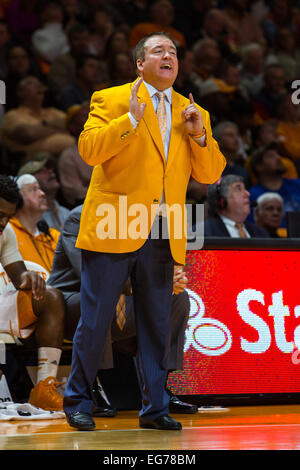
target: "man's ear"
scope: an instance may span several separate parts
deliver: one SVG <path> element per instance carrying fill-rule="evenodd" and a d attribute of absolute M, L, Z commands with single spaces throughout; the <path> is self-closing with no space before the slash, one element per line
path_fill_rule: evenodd
<path fill-rule="evenodd" d="M 136 68 L 139 76 L 142 76 L 143 68 L 143 61 L 141 59 L 137 59 L 136 64 Z"/>

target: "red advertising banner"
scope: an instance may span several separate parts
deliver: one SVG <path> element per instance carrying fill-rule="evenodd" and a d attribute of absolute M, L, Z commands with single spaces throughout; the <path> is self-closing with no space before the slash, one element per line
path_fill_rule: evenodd
<path fill-rule="evenodd" d="M 180 373 L 173 373 L 170 382 L 174 393 L 181 395 L 218 394 L 300 393 L 300 294 L 299 281 L 300 251 L 267 251 L 229 250 L 201 250 L 188 252 L 186 270 L 189 279 L 188 288 L 190 299 L 190 316 L 186 332 L 184 368 Z"/>

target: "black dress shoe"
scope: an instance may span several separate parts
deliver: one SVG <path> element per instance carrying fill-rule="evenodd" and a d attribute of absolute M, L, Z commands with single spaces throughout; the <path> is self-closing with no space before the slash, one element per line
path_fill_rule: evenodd
<path fill-rule="evenodd" d="M 193 404 L 186 403 L 182 401 L 177 397 L 173 395 L 170 396 L 169 409 L 170 413 L 171 413 L 194 414 L 198 412 L 198 406 Z"/>
<path fill-rule="evenodd" d="M 102 387 L 101 384 L 99 384 L 95 383 L 92 390 L 93 402 L 94 400 L 95 406 L 93 407 L 92 416 L 95 417 L 112 417 L 116 416 L 117 412 L 117 409 L 112 407 L 109 401 L 106 396 Z"/>
<path fill-rule="evenodd" d="M 68 414 L 66 412 L 66 419 L 70 426 L 78 429 L 82 431 L 86 431 L 95 429 L 95 423 L 91 415 L 88 414 L 83 412 L 75 412 Z"/>
<path fill-rule="evenodd" d="M 147 421 L 142 418 L 140 418 L 139 425 L 140 423 L 140 427 L 144 428 L 162 430 L 181 430 L 183 425 L 168 415 L 164 415 L 164 416 L 159 417 L 151 421 Z"/>

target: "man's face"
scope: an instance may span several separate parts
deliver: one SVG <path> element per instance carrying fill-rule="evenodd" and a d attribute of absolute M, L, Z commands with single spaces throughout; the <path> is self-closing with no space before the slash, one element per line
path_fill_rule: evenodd
<path fill-rule="evenodd" d="M 173 85 L 178 73 L 178 64 L 176 48 L 173 43 L 169 38 L 162 36 L 153 36 L 147 40 L 145 44 L 145 60 L 137 59 L 137 67 L 140 75 L 145 81 L 161 91 L 166 89 Z"/>
<path fill-rule="evenodd" d="M 278 67 L 273 67 L 275 68 L 270 68 L 265 78 L 265 84 L 267 89 L 272 93 L 284 93 L 285 89 L 285 75 L 284 70 Z"/>
<path fill-rule="evenodd" d="M 277 142 L 279 140 L 278 137 L 275 127 L 271 124 L 267 125 L 267 124 L 261 128 L 259 138 L 259 144 L 260 146 L 264 146 L 268 145 L 273 142 Z"/>
<path fill-rule="evenodd" d="M 274 149 L 270 149 L 265 152 L 265 153 L 263 157 L 262 162 L 260 166 L 263 173 L 270 175 L 280 175 L 284 174 L 285 170 L 285 168 L 283 164 L 279 153 Z"/>
<path fill-rule="evenodd" d="M 8 54 L 8 66 L 10 70 L 11 73 L 16 73 L 21 75 L 22 76 L 26 76 L 24 75 L 28 72 L 30 65 L 29 58 L 27 53 L 26 50 L 21 47 L 16 46 L 16 47 L 11 48 Z"/>
<path fill-rule="evenodd" d="M 79 76 L 80 76 L 85 80 L 91 84 L 96 84 L 97 80 L 99 77 L 100 66 L 100 62 L 99 61 L 92 58 L 88 58 L 85 62 L 82 68 L 79 72 Z"/>
<path fill-rule="evenodd" d="M 219 143 L 222 150 L 226 152 L 231 152 L 235 153 L 238 152 L 239 148 L 239 136 L 237 130 L 233 127 L 226 127 L 228 128 L 224 129 L 223 133 L 220 139 L 219 138 Z"/>
<path fill-rule="evenodd" d="M 83 31 L 75 34 L 70 38 L 69 39 L 72 51 L 74 55 L 81 54 L 88 52 L 89 40 L 90 39 L 89 34 L 87 31 Z"/>
<path fill-rule="evenodd" d="M 262 226 L 266 228 L 277 228 L 281 226 L 283 211 L 283 207 L 281 201 L 277 199 L 272 199 L 261 204 L 258 211 L 257 218 L 257 223 Z"/>
<path fill-rule="evenodd" d="M 247 191 L 243 182 L 235 182 L 230 185 L 230 189 L 227 198 L 227 205 L 226 209 L 227 215 L 234 220 L 238 222 L 242 222 L 246 219 L 250 212 L 250 195 L 248 191 Z"/>
<path fill-rule="evenodd" d="M 9 202 L 4 199 L 0 197 L 0 236 L 1 236 L 10 218 L 15 215 L 16 209 L 16 204 L 11 202 Z"/>
<path fill-rule="evenodd" d="M 34 183 L 24 184 L 21 191 L 23 197 L 24 203 L 24 209 L 31 211 L 33 213 L 40 212 L 42 213 L 47 210 L 48 207 L 46 197 L 44 191 L 42 191 L 38 182 Z"/>
<path fill-rule="evenodd" d="M 22 89 L 21 88 L 20 95 L 22 99 L 23 100 L 27 102 L 38 102 L 42 103 L 45 95 L 46 88 L 41 81 L 34 77 L 29 77 L 31 78 L 27 80 L 25 87 L 24 85 Z"/>
<path fill-rule="evenodd" d="M 49 166 L 45 166 L 37 172 L 34 175 L 38 181 L 40 188 L 47 194 L 50 190 L 50 192 L 58 190 L 59 186 L 56 175 L 53 169 Z"/>

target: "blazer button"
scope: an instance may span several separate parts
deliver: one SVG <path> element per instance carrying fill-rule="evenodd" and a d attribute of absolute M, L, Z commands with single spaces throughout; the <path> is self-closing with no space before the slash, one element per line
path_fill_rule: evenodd
<path fill-rule="evenodd" d="M 154 203 L 158 203 L 159 202 L 158 199 L 154 199 L 153 201 Z"/>

